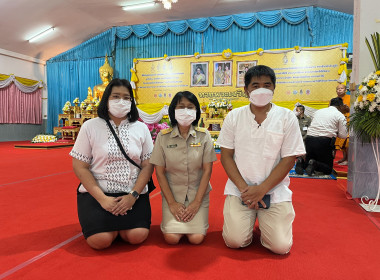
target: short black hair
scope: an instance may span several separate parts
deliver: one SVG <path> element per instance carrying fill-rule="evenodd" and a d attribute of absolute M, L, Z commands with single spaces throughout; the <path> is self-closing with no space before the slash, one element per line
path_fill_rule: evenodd
<path fill-rule="evenodd" d="M 244 79 L 245 86 L 247 89 L 253 77 L 269 76 L 275 88 L 276 84 L 276 78 L 275 73 L 273 69 L 265 65 L 259 65 L 249 68 L 248 70 L 245 74 Z"/>
<path fill-rule="evenodd" d="M 342 98 L 338 97 L 334 97 L 336 98 L 332 98 L 330 101 L 330 105 L 328 106 L 333 106 L 338 107 L 343 106 L 344 103 L 343 102 Z"/>
<path fill-rule="evenodd" d="M 132 86 L 128 80 L 124 79 L 115 78 L 106 87 L 98 107 L 98 116 L 103 119 L 108 120 L 110 119 L 109 115 L 108 106 L 108 101 L 111 93 L 114 86 L 121 86 L 125 87 L 129 91 L 131 98 L 131 109 L 129 113 L 127 114 L 127 118 L 130 122 L 134 122 L 138 120 L 139 119 L 139 115 L 136 104 L 134 99 Z"/>
<path fill-rule="evenodd" d="M 303 113 L 305 112 L 305 107 L 304 106 L 300 104 L 301 105 L 297 105 L 297 108 L 301 108 Z"/>
<path fill-rule="evenodd" d="M 192 125 L 197 126 L 201 115 L 200 105 L 197 98 L 194 94 L 189 91 L 180 91 L 174 96 L 169 106 L 169 110 L 168 111 L 171 124 L 173 127 L 177 125 L 177 121 L 175 118 L 175 109 L 177 105 L 181 100 L 183 98 L 185 98 L 195 105 L 196 109 L 196 118 L 192 123 Z"/>

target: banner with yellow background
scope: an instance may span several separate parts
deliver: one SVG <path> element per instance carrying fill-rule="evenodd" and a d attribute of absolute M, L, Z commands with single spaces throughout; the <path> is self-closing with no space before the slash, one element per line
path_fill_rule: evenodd
<path fill-rule="evenodd" d="M 302 48 L 297 46 L 290 49 L 266 50 L 259 49 L 255 51 L 240 53 L 233 53 L 228 49 L 222 53 L 208 54 L 201 54 L 197 53 L 193 55 L 168 57 L 145 59 L 134 59 L 134 66 L 131 80 L 134 84 L 136 99 L 139 105 L 155 103 L 168 104 L 177 92 L 187 90 L 195 94 L 201 104 L 208 103 L 213 100 L 217 101 L 225 99 L 233 104 L 247 104 L 248 100 L 244 91 L 244 74 L 251 67 L 257 65 L 268 65 L 275 71 L 277 79 L 273 102 L 282 106 L 293 109 L 295 103 L 299 102 L 312 107 L 318 107 L 327 104 L 331 98 L 336 97 L 335 89 L 338 83 L 346 83 L 346 54 L 347 44 L 336 45 L 322 47 Z"/>

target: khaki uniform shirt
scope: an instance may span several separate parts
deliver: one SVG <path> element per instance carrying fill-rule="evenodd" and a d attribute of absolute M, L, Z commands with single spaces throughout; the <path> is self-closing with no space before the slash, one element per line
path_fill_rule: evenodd
<path fill-rule="evenodd" d="M 311 118 L 305 115 L 303 116 L 305 117 L 299 118 L 298 117 L 299 125 L 303 139 L 305 139 L 307 135 L 307 131 L 309 126 L 310 126 L 311 122 Z"/>
<path fill-rule="evenodd" d="M 213 145 L 213 142 L 209 133 L 206 129 L 191 126 L 188 138 L 184 139 L 180 134 L 178 126 L 174 126 L 176 127 L 163 130 L 158 134 L 152 154 L 150 158 L 150 163 L 159 166 L 164 166 L 166 170 L 166 176 L 172 193 L 176 201 L 180 203 L 185 203 L 186 196 L 191 203 L 195 198 L 203 172 L 202 168 L 204 163 L 212 162 L 217 160 Z M 206 192 L 207 194 L 211 189 L 210 183 Z"/>

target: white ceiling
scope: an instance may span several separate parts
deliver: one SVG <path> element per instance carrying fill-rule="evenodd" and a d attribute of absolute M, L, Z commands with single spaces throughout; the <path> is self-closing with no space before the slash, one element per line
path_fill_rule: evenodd
<path fill-rule="evenodd" d="M 165 10 L 161 4 L 145 10 L 124 11 L 120 7 L 131 3 L 146 2 L 147 0 L 60 0 L 0 0 L 0 49 L 18 53 L 42 60 L 46 60 L 74 47 L 113 26 L 118 26 L 170 21 L 184 19 L 196 18 L 243 13 L 308 6 L 312 5 L 352 14 L 354 0 L 180 0 L 169 10 Z M 55 32 L 35 43 L 30 43 L 26 40 L 50 26 L 56 27 Z"/>

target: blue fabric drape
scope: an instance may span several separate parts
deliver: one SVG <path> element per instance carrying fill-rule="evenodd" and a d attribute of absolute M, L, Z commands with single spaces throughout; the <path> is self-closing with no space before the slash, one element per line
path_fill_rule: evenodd
<path fill-rule="evenodd" d="M 234 25 L 224 32 L 217 31 L 213 28 L 209 28 L 204 34 L 204 53 L 219 53 L 228 48 L 235 52 L 241 52 L 260 49 L 258 48 L 267 49 L 288 48 L 296 46 L 311 46 L 311 38 L 308 31 L 308 25 L 306 21 L 304 21 L 300 24 L 296 25 L 291 25 L 284 21 L 282 21 L 274 28 L 264 26 L 260 23 L 257 23 L 249 29 L 243 29 L 238 26 Z"/>
<path fill-rule="evenodd" d="M 339 12 L 322 8 L 314 8 L 314 19 L 312 24 L 312 28 L 315 34 L 315 41 L 313 42 L 313 46 L 319 46 L 337 44 L 337 42 L 343 43 L 348 42 L 348 52 L 352 54 L 353 46 L 353 16 Z"/>
<path fill-rule="evenodd" d="M 77 46 L 59 55 L 49 59 L 49 62 L 56 62 L 74 60 L 87 59 L 97 57 L 103 57 L 104 59 L 105 54 L 111 55 L 113 50 L 111 47 L 112 37 L 113 36 L 112 29 L 106 31 Z"/>
<path fill-rule="evenodd" d="M 130 79 L 130 70 L 133 66 L 133 58 L 145 58 L 162 57 L 165 53 L 169 56 L 182 55 L 191 55 L 200 50 L 202 43 L 202 34 L 189 30 L 180 36 L 169 32 L 160 37 L 150 34 L 144 38 L 139 38 L 134 35 L 127 40 L 117 39 L 116 45 L 115 58 L 116 56 L 115 67 L 117 70 L 117 77 Z"/>
<path fill-rule="evenodd" d="M 332 45 L 346 42 L 350 45 L 348 51 L 352 53 L 353 16 L 338 12 L 320 8 L 308 7 L 301 8 L 204 18 L 130 26 L 114 27 L 94 37 L 78 46 L 51 59 L 47 63 L 48 109 L 48 117 L 47 132 L 52 132 L 57 123 L 58 115 L 67 99 L 71 102 L 78 96 L 82 101 L 87 95 L 87 88 L 101 83 L 98 70 L 104 63 L 104 57 L 106 53 L 110 56 L 109 61 L 114 70 L 114 77 L 130 79 L 130 71 L 134 58 L 142 58 L 161 57 L 165 54 L 170 56 L 179 55 L 191 55 L 196 52 L 205 53 L 221 52 L 228 48 L 234 52 L 251 51 L 259 48 L 268 49 L 289 48 L 297 45 L 302 47 Z"/>
<path fill-rule="evenodd" d="M 79 79 L 77 64 L 75 61 L 62 61 L 64 62 L 48 63 L 49 69 L 47 76 L 48 94 L 48 113 L 47 126 L 51 133 L 54 126 L 58 126 L 58 114 L 62 112 L 62 108 L 66 101 L 72 102 L 75 98 L 78 91 L 78 77 Z"/>
<path fill-rule="evenodd" d="M 196 32 L 205 32 L 211 25 L 215 30 L 224 31 L 230 28 L 234 23 L 241 28 L 249 28 L 255 24 L 258 20 L 263 25 L 269 27 L 275 26 L 282 20 L 295 25 L 300 23 L 306 19 L 308 14 L 312 7 L 305 7 L 303 8 L 299 8 L 253 13 L 205 18 L 191 19 L 164 23 L 146 24 L 130 26 L 116 27 L 116 36 L 121 39 L 126 39 L 133 34 L 142 39 L 150 33 L 154 34 L 156 36 L 163 36 L 168 31 L 180 35 L 184 33 L 189 28 Z"/>

